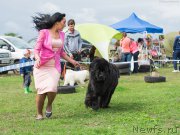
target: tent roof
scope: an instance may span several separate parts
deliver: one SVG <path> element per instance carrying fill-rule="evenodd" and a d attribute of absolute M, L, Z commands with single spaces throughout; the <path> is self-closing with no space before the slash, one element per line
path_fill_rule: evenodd
<path fill-rule="evenodd" d="M 80 32 L 82 38 L 86 40 L 96 47 L 98 51 L 99 51 L 103 58 L 104 58 L 109 61 L 108 49 L 111 39 L 114 38 L 118 39 L 122 38 L 122 34 L 118 31 L 108 26 L 100 24 L 90 23 L 84 23 L 86 24 L 82 24 L 76 25 L 76 29 Z"/>
<path fill-rule="evenodd" d="M 110 26 L 113 28 L 121 32 L 134 33 L 139 33 L 147 31 L 147 33 L 162 33 L 163 31 L 163 29 L 152 24 L 151 24 L 148 22 L 141 19 L 137 16 L 136 15 L 135 13 L 132 13 L 128 18 L 116 23 Z"/>

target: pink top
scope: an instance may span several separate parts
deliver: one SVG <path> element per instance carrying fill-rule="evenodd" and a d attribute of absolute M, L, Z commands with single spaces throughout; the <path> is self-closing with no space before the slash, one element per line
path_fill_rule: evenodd
<path fill-rule="evenodd" d="M 64 44 L 64 32 L 59 31 L 59 38 L 62 40 L 63 44 L 57 51 L 53 51 L 52 43 L 52 39 L 50 35 L 50 33 L 48 29 L 44 29 L 39 31 L 39 37 L 38 37 L 36 45 L 34 49 L 34 54 L 35 54 L 39 55 L 40 59 L 40 64 L 41 66 L 47 62 L 51 59 L 53 58 L 55 61 L 55 68 L 59 71 L 57 72 L 61 72 L 60 59 L 61 57 L 66 55 L 66 53 L 65 53 L 63 48 Z"/>
<path fill-rule="evenodd" d="M 125 53 L 129 53 L 130 51 L 130 44 L 131 40 L 127 37 L 126 37 L 120 40 L 120 46 L 122 46 L 122 52 Z"/>
<path fill-rule="evenodd" d="M 61 39 L 60 38 L 58 39 L 52 39 L 52 45 L 53 51 L 59 51 L 57 50 L 63 46 L 63 43 Z"/>
<path fill-rule="evenodd" d="M 138 50 L 138 46 L 137 42 L 133 41 L 132 41 L 130 45 L 130 50 L 132 54 L 133 52 L 133 54 L 137 52 Z"/>

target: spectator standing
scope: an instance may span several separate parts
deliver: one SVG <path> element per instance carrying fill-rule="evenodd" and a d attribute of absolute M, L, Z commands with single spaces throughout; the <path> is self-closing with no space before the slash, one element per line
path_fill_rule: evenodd
<path fill-rule="evenodd" d="M 120 41 L 120 45 L 122 48 L 122 61 L 125 62 L 131 61 L 131 57 L 130 46 L 131 41 L 130 38 L 128 38 L 126 33 L 124 31 L 123 33 L 123 37 Z"/>
<path fill-rule="evenodd" d="M 119 43 L 119 40 L 117 40 L 116 44 L 115 42 L 115 47 L 116 51 L 115 54 L 115 58 L 114 62 L 118 62 L 122 61 L 122 48 Z M 117 59 L 116 57 L 117 55 Z"/>
<path fill-rule="evenodd" d="M 131 42 L 130 48 L 134 61 L 138 61 L 139 49 L 138 50 L 139 46 L 142 46 L 144 41 L 143 40 L 142 38 L 138 38 L 137 42 L 136 43 L 133 39 Z M 138 69 L 139 67 L 138 62 L 134 62 L 134 68 L 133 73 L 138 73 Z"/>
<path fill-rule="evenodd" d="M 75 27 L 75 21 L 72 19 L 71 18 L 68 22 L 68 30 L 65 34 L 64 49 L 67 54 L 73 59 L 77 61 L 81 61 L 81 54 L 80 56 L 82 46 L 82 42 L 80 34 L 74 27 Z M 72 64 L 68 64 L 71 66 L 72 66 Z M 79 70 L 78 68 L 77 70 Z"/>
<path fill-rule="evenodd" d="M 180 32 L 179 30 L 179 35 L 175 37 L 173 48 L 173 60 L 180 60 Z M 173 72 L 179 72 L 179 70 L 177 68 L 177 61 L 174 61 L 173 64 L 174 68 Z"/>

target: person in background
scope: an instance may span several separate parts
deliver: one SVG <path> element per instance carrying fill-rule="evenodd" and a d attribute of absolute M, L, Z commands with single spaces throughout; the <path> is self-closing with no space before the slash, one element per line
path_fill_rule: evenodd
<path fill-rule="evenodd" d="M 117 61 L 116 59 L 115 62 L 119 62 L 122 61 L 122 48 L 119 43 L 119 40 L 117 40 L 117 42 L 115 44 L 116 50 L 116 54 L 118 58 L 117 57 Z"/>
<path fill-rule="evenodd" d="M 28 66 L 20 68 L 20 73 L 23 78 L 24 93 L 27 94 L 32 92 L 29 87 L 30 87 L 31 82 L 31 78 L 32 66 Z M 26 51 L 25 49 L 23 53 L 24 55 L 24 56 L 21 60 L 20 58 L 20 63 L 24 63 L 32 61 L 30 57 L 31 55 L 31 54 L 30 50 L 26 49 Z"/>
<path fill-rule="evenodd" d="M 130 38 L 128 38 L 126 33 L 124 31 L 123 33 L 123 37 L 120 41 L 120 45 L 122 48 L 122 58 L 121 62 L 130 62 L 132 57 L 130 50 L 130 45 L 131 41 Z M 129 63 L 129 74 L 131 71 L 131 63 Z"/>
<path fill-rule="evenodd" d="M 180 60 L 180 32 L 179 30 L 179 35 L 175 37 L 173 48 L 173 60 Z M 179 70 L 177 68 L 177 61 L 174 61 L 173 64 L 174 69 L 173 72 L 179 72 Z"/>
<path fill-rule="evenodd" d="M 67 54 L 73 59 L 77 61 L 81 61 L 81 57 L 80 53 L 81 55 L 82 42 L 80 34 L 74 27 L 75 27 L 75 21 L 72 19 L 71 18 L 68 22 L 68 30 L 65 34 L 64 49 Z M 71 63 L 69 66 L 73 67 L 72 66 Z M 75 69 L 78 70 L 80 69 Z"/>
<path fill-rule="evenodd" d="M 120 41 L 120 45 L 122 48 L 122 62 L 126 62 L 131 61 L 131 57 L 130 46 L 131 41 L 130 38 L 128 38 L 126 33 L 124 31 L 123 33 L 123 37 Z"/>
<path fill-rule="evenodd" d="M 145 39 L 145 44 L 148 50 L 151 50 L 152 48 L 152 36 L 149 34 L 147 34 L 147 37 Z"/>
<path fill-rule="evenodd" d="M 138 44 L 138 51 L 141 52 L 143 48 L 144 44 L 144 39 L 142 38 L 138 38 L 137 42 Z"/>
<path fill-rule="evenodd" d="M 67 55 L 64 51 L 64 32 L 62 31 L 65 26 L 66 22 L 65 14 L 64 14 L 57 12 L 52 15 L 46 14 L 38 14 L 38 16 L 33 17 L 33 21 L 35 24 L 35 28 L 39 31 L 39 35 L 34 49 L 35 61 L 34 69 L 33 73 L 34 77 L 35 87 L 37 90 L 36 102 L 37 110 L 37 115 L 36 120 L 42 120 L 43 118 L 43 113 L 42 113 L 45 100 L 47 96 L 48 101 L 46 106 L 45 117 L 50 118 L 52 114 L 52 105 L 54 100 L 56 96 L 58 83 L 60 76 L 61 71 L 61 67 L 60 58 L 62 58 L 71 63 L 75 66 L 79 66 L 79 63 L 74 60 Z"/>
<path fill-rule="evenodd" d="M 142 38 L 138 38 L 137 42 L 136 42 L 132 39 L 131 41 L 130 48 L 134 61 L 138 61 L 139 49 L 138 50 L 139 46 L 142 46 L 144 41 L 143 40 Z M 138 73 L 138 71 L 139 65 L 138 67 L 138 62 L 134 62 L 134 68 L 133 73 Z"/>

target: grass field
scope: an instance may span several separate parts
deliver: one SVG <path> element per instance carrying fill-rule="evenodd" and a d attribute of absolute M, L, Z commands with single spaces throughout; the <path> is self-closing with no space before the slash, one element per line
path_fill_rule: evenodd
<path fill-rule="evenodd" d="M 53 105 L 53 115 L 51 119 L 45 119 L 41 121 L 36 121 L 35 118 L 36 113 L 35 102 L 35 97 L 36 93 L 34 88 L 34 84 L 30 85 L 34 93 L 25 95 L 22 86 L 22 78 L 19 76 L 0 76 L 0 135 L 18 135 L 25 134 L 32 135 L 36 134 L 49 135 L 101 135 L 121 135 L 156 134 L 169 135 L 180 134 L 179 128 L 180 124 L 180 73 L 171 73 L 172 69 L 167 68 L 159 71 L 161 75 L 166 76 L 167 82 L 163 83 L 156 83 L 150 84 L 144 82 L 144 76 L 150 73 L 143 73 L 127 76 L 121 76 L 118 87 L 116 89 L 110 104 L 110 108 L 106 109 L 101 109 L 97 111 L 93 111 L 84 107 L 84 99 L 86 90 L 86 86 L 77 88 L 77 93 L 73 94 L 58 94 Z"/>

